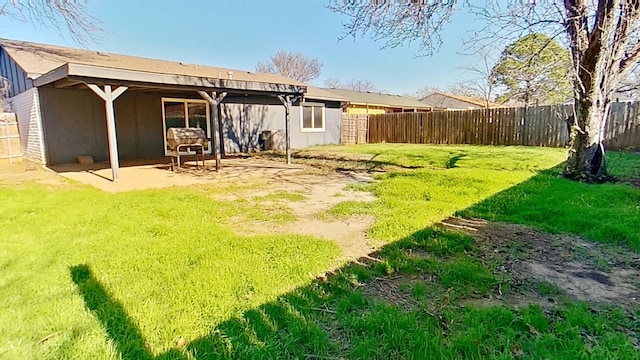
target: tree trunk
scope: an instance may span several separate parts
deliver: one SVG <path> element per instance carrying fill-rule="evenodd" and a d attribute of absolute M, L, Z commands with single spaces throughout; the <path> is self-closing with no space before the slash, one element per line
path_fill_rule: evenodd
<path fill-rule="evenodd" d="M 575 115 L 569 118 L 570 136 L 570 144 L 568 157 L 563 174 L 564 177 L 574 180 L 590 182 L 602 182 L 607 180 L 608 176 L 606 167 L 604 143 L 604 125 L 608 115 L 609 105 L 608 99 L 603 99 L 595 101 L 590 101 L 595 97 L 587 96 L 579 96 L 575 103 Z"/>

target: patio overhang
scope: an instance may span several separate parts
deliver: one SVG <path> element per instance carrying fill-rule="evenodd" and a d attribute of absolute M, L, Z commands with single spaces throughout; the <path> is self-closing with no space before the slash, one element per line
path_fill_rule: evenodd
<path fill-rule="evenodd" d="M 83 83 L 89 83 L 106 84 L 119 86 L 174 90 L 210 91 L 215 90 L 219 92 L 236 92 L 271 95 L 302 95 L 307 92 L 307 87 L 302 85 L 240 80 L 233 79 L 231 75 L 225 74 L 228 78 L 201 77 L 185 75 L 121 69 L 82 64 L 67 63 L 55 69 L 34 79 L 34 86 L 38 87 L 55 83 L 56 87 L 62 88 L 77 85 Z"/>
<path fill-rule="evenodd" d="M 76 88 L 85 86 L 106 102 L 105 106 L 110 163 L 112 171 L 112 182 L 119 182 L 119 166 L 114 107 L 113 102 L 126 91 L 144 90 L 167 91 L 191 91 L 196 92 L 209 102 L 211 108 L 216 108 L 228 93 L 259 95 L 275 97 L 281 100 L 286 99 L 283 103 L 286 107 L 285 120 L 287 129 L 289 129 L 290 117 L 289 106 L 307 92 L 307 87 L 303 85 L 243 80 L 234 79 L 231 72 L 227 73 L 227 78 L 215 77 L 205 77 L 114 68 L 83 64 L 67 63 L 47 73 L 33 79 L 33 83 L 35 87 L 52 86 L 59 88 Z M 216 171 L 220 166 L 220 158 L 218 146 L 220 138 L 217 115 L 214 110 L 213 117 L 215 142 L 214 147 L 216 159 Z M 286 139 L 287 162 L 290 163 L 290 132 L 287 130 Z"/>

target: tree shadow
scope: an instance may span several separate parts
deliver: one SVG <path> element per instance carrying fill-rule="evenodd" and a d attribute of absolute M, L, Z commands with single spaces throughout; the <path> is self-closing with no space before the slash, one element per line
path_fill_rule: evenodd
<path fill-rule="evenodd" d="M 311 153 L 305 153 L 303 149 L 300 151 L 293 151 L 292 157 L 311 167 L 317 167 L 321 168 L 325 167 L 334 169 L 341 172 L 360 171 L 370 172 L 385 171 L 390 168 L 409 170 L 421 169 L 425 166 L 407 165 L 398 162 L 376 159 L 384 153 L 377 153 L 368 158 L 358 158 L 346 155 L 328 154 L 315 155 Z M 285 158 L 285 153 L 273 152 L 271 153 L 261 154 L 260 156 L 271 159 L 276 159 L 280 161 Z"/>
<path fill-rule="evenodd" d="M 71 280 L 76 284 L 78 291 L 83 298 L 86 308 L 91 311 L 101 323 L 107 334 L 114 343 L 116 348 L 123 358 L 128 359 L 153 359 L 141 333 L 120 302 L 114 298 L 95 277 L 89 266 L 85 264 L 70 267 Z"/>
<path fill-rule="evenodd" d="M 447 161 L 446 166 L 447 169 L 455 168 L 459 167 L 455 164 L 462 159 L 468 155 L 466 154 L 462 153 L 464 154 L 459 154 L 455 156 L 452 157 Z"/>
<path fill-rule="evenodd" d="M 159 360 L 180 359 L 260 358 L 275 352 L 281 357 L 296 357 L 296 354 L 310 354 L 323 350 L 321 346 L 309 345 L 302 342 L 291 341 L 289 329 L 296 329 L 296 337 L 303 333 L 306 340 L 325 336 L 320 328 L 309 323 L 296 309 L 301 308 L 309 309 L 312 305 L 312 301 L 294 293 L 286 294 L 276 300 L 245 312 L 241 318 L 233 318 L 222 323 L 215 327 L 208 336 L 203 337 L 155 356 L 148 347 L 138 327 L 122 305 L 95 276 L 89 265 L 82 264 L 70 267 L 71 278 L 84 302 L 86 307 L 99 321 L 121 357 L 125 359 Z"/>
<path fill-rule="evenodd" d="M 247 153 L 259 147 L 261 133 L 265 128 L 265 122 L 268 109 L 268 105 L 236 104 L 224 103 L 221 106 L 221 121 L 225 136 L 223 140 L 225 148 L 225 153 L 232 153 L 236 152 Z"/>

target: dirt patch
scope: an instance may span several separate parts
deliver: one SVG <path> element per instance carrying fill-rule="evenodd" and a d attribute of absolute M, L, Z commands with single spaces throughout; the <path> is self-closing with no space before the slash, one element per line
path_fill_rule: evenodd
<path fill-rule="evenodd" d="M 286 204 L 298 220 L 283 225 L 254 222 L 248 223 L 244 221 L 239 229 L 243 235 L 274 233 L 294 233 L 315 236 L 335 241 L 341 248 L 348 259 L 355 259 L 365 257 L 374 251 L 367 238 L 366 232 L 373 222 L 373 217 L 367 216 L 352 216 L 346 219 L 325 219 L 319 216 L 338 203 L 346 201 L 373 201 L 377 199 L 370 193 L 346 189 L 351 184 L 361 182 L 372 182 L 372 178 L 364 174 L 352 173 L 335 173 L 323 176 L 307 174 L 299 174 L 288 177 L 281 177 L 256 190 L 251 191 L 251 197 L 268 196 L 282 191 L 300 193 L 304 196 L 304 200 L 294 201 L 283 199 L 277 200 Z M 221 197 L 231 201 L 235 198 L 246 197 L 245 192 L 235 194 L 226 194 Z"/>
<path fill-rule="evenodd" d="M 640 189 L 640 176 L 635 176 L 637 177 L 634 177 L 623 179 L 619 182 L 625 183 L 633 187 Z"/>
<path fill-rule="evenodd" d="M 383 300 L 387 303 L 401 307 L 409 310 L 418 307 L 420 303 L 416 297 L 412 296 L 410 290 L 418 279 L 417 276 L 410 277 L 402 275 L 398 276 L 393 276 L 382 278 L 375 278 L 371 281 L 364 284 L 362 288 L 363 294 L 369 297 Z"/>
<path fill-rule="evenodd" d="M 16 164 L 4 164 L 0 165 L 0 184 L 13 185 L 18 185 L 27 182 L 33 182 L 48 186 L 64 186 L 70 184 L 65 179 L 35 163 L 24 161 Z"/>
<path fill-rule="evenodd" d="M 223 167 L 220 172 L 210 171 L 214 162 L 207 160 L 207 171 L 191 169 L 188 164 L 182 172 L 171 172 L 163 159 L 152 159 L 146 162 L 124 162 L 120 170 L 120 183 L 111 183 L 111 169 L 104 163 L 83 166 L 76 164 L 68 164 L 55 167 L 55 172 L 29 162 L 11 165 L 0 165 L 0 183 L 14 186 L 27 182 L 32 182 L 53 186 L 74 186 L 64 177 L 94 186 L 104 191 L 115 192 L 174 186 L 193 186 L 222 188 L 229 187 L 232 191 L 219 193 L 214 197 L 227 201 L 273 195 L 280 192 L 303 194 L 303 200 L 293 201 L 276 197 L 273 201 L 281 202 L 291 209 L 292 215 L 298 219 L 284 225 L 240 219 L 236 227 L 244 234 L 292 233 L 316 236 L 337 242 L 349 260 L 364 257 L 375 250 L 369 244 L 365 233 L 375 220 L 368 216 L 355 216 L 344 219 L 325 219 L 318 216 L 342 201 L 372 201 L 376 198 L 368 192 L 353 191 L 346 189 L 350 184 L 374 181 L 368 174 L 353 172 L 332 172 L 322 176 L 302 164 L 288 165 L 284 163 L 251 158 L 229 158 L 223 160 Z M 264 202 L 256 206 L 269 205 Z"/>
<path fill-rule="evenodd" d="M 571 235 L 553 235 L 521 225 L 488 222 L 480 220 L 469 220 L 457 218 L 450 218 L 440 224 L 444 227 L 462 231 L 474 238 L 480 250 L 481 260 L 488 264 L 498 264 L 496 271 L 509 277 L 513 283 L 510 303 L 528 302 L 555 303 L 558 296 L 565 296 L 594 304 L 613 304 L 629 307 L 637 307 L 640 297 L 640 256 L 632 251 L 626 251 L 618 247 L 589 242 Z"/>

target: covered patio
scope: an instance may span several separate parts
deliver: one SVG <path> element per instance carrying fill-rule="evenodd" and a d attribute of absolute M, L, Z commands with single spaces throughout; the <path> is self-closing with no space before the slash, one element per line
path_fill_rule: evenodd
<path fill-rule="evenodd" d="M 126 93 L 155 94 L 166 97 L 173 96 L 185 99 L 185 105 L 190 99 L 199 98 L 205 100 L 208 107 L 205 120 L 211 156 L 208 167 L 218 172 L 223 163 L 221 159 L 222 148 L 221 144 L 220 103 L 227 97 L 262 97 L 279 103 L 285 108 L 283 121 L 285 132 L 286 163 L 291 165 L 291 106 L 300 100 L 308 89 L 302 85 L 241 79 L 234 78 L 233 72 L 214 78 L 128 70 L 83 64 L 67 63 L 34 80 L 34 86 L 57 89 L 90 90 L 103 101 L 106 124 L 106 135 L 108 142 L 108 170 L 103 168 L 92 170 L 92 178 L 98 178 L 116 183 L 120 182 L 121 177 L 126 177 L 124 170 L 121 176 L 120 147 L 118 143 L 118 132 L 122 136 L 122 129 L 116 128 L 118 114 L 115 105 L 119 97 Z M 53 169 L 82 169 L 82 167 L 71 164 L 54 166 Z M 142 169 L 133 167 L 125 173 L 137 173 Z M 225 165 L 233 166 L 234 161 L 224 161 Z M 166 179 L 177 178 L 177 175 L 165 175 Z M 182 179 L 177 183 L 184 183 L 186 179 Z M 136 136 L 145 136 L 144 132 Z M 192 126 L 189 121 L 185 126 Z M 100 187 L 101 181 L 95 184 Z M 133 184 L 129 178 L 129 184 Z"/>

